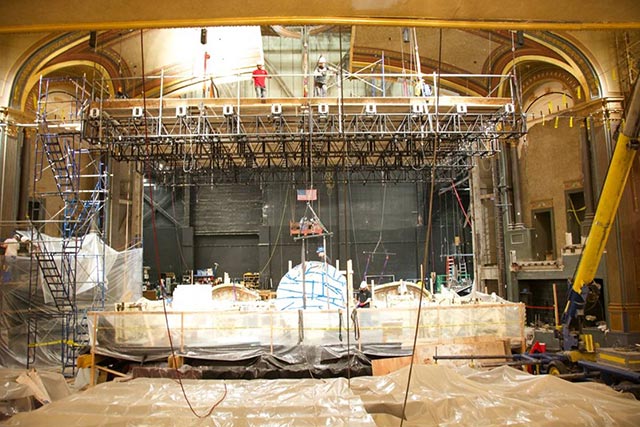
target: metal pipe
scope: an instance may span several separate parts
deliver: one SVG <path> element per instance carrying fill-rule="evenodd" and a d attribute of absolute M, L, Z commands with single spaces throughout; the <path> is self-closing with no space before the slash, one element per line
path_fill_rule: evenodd
<path fill-rule="evenodd" d="M 511 181 L 513 204 L 513 218 L 514 224 L 522 224 L 522 208 L 520 192 L 520 183 L 519 168 L 517 156 L 517 141 L 509 144 L 510 148 L 509 152 L 511 168 Z"/>
<path fill-rule="evenodd" d="M 478 359 L 515 359 L 516 357 L 520 357 L 520 355 L 434 355 L 433 358 L 435 360 L 441 360 L 439 359 L 448 360 L 457 360 Z"/>

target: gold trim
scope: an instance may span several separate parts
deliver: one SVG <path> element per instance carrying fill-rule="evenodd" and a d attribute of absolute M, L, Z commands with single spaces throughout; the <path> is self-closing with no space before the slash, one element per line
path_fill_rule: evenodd
<path fill-rule="evenodd" d="M 569 22 L 539 21 L 535 22 L 525 21 L 497 21 L 453 20 L 406 18 L 349 17 L 344 16 L 328 17 L 249 17 L 241 18 L 235 17 L 200 19 L 181 19 L 171 20 L 98 22 L 16 25 L 9 25 L 0 27 L 0 33 L 99 30 L 167 28 L 174 27 L 192 27 L 237 25 L 341 25 L 350 26 L 354 25 L 427 27 L 438 28 L 455 28 L 497 30 L 609 30 L 640 29 L 640 22 Z"/>

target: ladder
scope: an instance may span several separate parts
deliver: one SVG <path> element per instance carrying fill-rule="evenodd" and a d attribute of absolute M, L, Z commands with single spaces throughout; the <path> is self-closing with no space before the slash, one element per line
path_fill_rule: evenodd
<path fill-rule="evenodd" d="M 468 277 L 467 266 L 465 261 L 463 260 L 465 259 L 461 259 L 460 263 L 459 261 L 458 274 L 458 279 L 460 280 L 464 279 Z"/>
<path fill-rule="evenodd" d="M 446 259 L 446 268 L 447 282 L 451 283 L 457 279 L 457 269 L 455 263 L 455 257 L 451 256 L 447 256 Z"/>

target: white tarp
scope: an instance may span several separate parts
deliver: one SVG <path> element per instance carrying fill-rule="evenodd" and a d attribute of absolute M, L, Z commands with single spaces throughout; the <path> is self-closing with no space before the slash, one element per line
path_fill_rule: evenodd
<path fill-rule="evenodd" d="M 199 418 L 190 411 L 176 380 L 139 378 L 128 382 L 109 382 L 54 402 L 32 412 L 18 414 L 2 425 L 13 426 L 54 426 L 77 427 L 104 426 L 208 426 L 227 427 L 278 426 L 349 426 L 396 427 L 400 425 L 408 368 L 384 376 L 352 378 L 350 383 L 344 378 L 322 379 L 234 380 L 183 380 L 185 392 L 198 415 L 205 415 L 216 402 L 221 401 L 209 417 Z M 628 394 L 621 394 L 601 384 L 591 383 L 571 383 L 552 376 L 535 376 L 505 366 L 488 371 L 479 371 L 466 368 L 456 370 L 440 365 L 415 365 L 413 371 L 404 427 L 429 426 L 553 426 L 634 427 L 640 425 L 640 403 Z"/>
<path fill-rule="evenodd" d="M 438 365 L 414 365 L 413 370 L 410 395 L 407 403 L 405 427 L 428 426 L 484 427 L 515 426 L 555 426 L 630 427 L 640 425 L 640 403 L 631 394 L 621 394 L 602 384 L 590 383 L 572 383 L 550 375 L 533 375 L 508 367 L 501 367 L 486 371 L 478 371 L 467 368 L 458 370 Z M 381 377 L 360 377 L 351 379 L 351 389 L 362 398 L 369 413 L 373 415 L 379 427 L 399 427 L 407 381 L 408 367 L 397 371 Z"/>

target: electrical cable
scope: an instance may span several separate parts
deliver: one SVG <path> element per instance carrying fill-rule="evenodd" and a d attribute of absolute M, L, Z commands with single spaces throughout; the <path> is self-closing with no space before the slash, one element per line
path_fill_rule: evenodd
<path fill-rule="evenodd" d="M 406 417 L 406 409 L 414 363 L 418 334 L 420 323 L 422 304 L 424 293 L 424 289 L 426 289 L 426 275 L 429 246 L 429 242 L 431 238 L 432 222 L 433 204 L 435 189 L 435 177 L 437 154 L 440 137 L 436 127 L 436 136 L 432 159 L 430 191 L 429 201 L 428 222 L 426 229 L 426 233 L 424 245 L 423 266 L 421 270 L 421 278 L 422 288 L 421 286 L 416 319 L 416 324 L 413 342 L 410 362 L 405 393 L 403 401 L 401 418 L 400 423 L 400 427 L 404 426 L 404 421 Z M 438 86 L 440 82 L 440 69 L 442 57 L 442 29 L 439 30 L 439 47 Z M 437 96 L 439 98 L 439 90 Z"/>
<path fill-rule="evenodd" d="M 571 210 L 570 210 L 574 217 L 578 225 L 581 225 L 582 223 L 577 214 L 577 212 L 582 211 L 586 211 L 586 206 L 578 209 L 576 209 L 574 205 L 573 201 L 570 196 L 569 199 L 568 197 L 571 206 Z"/>
<path fill-rule="evenodd" d="M 166 293 L 163 282 L 161 278 L 160 267 L 159 249 L 153 197 L 153 185 L 149 186 L 151 210 L 152 232 L 154 248 L 154 254 L 159 282 L 163 296 L 163 311 L 165 319 L 165 324 L 170 347 L 171 355 L 174 361 L 177 360 L 167 313 L 166 300 Z M 142 87 L 143 113 L 143 122 L 146 154 L 145 159 L 145 172 L 147 175 L 147 179 L 151 179 L 151 163 L 148 156 L 150 145 L 148 130 L 146 113 L 147 109 L 145 85 L 144 50 L 144 42 L 143 31 L 141 28 L 140 32 Z M 182 379 L 182 374 L 176 365 L 175 369 L 177 381 L 179 385 L 184 398 L 192 413 L 199 418 L 207 418 L 226 397 L 227 393 L 227 387 L 226 382 L 223 382 L 224 388 L 223 394 L 219 400 L 213 404 L 206 414 L 201 415 L 196 412 L 186 393 Z"/>
<path fill-rule="evenodd" d="M 347 211 L 346 204 L 348 199 L 350 208 L 352 208 L 350 186 L 350 180 L 348 175 L 346 158 L 348 145 L 344 133 L 344 93 L 342 57 L 343 52 L 342 39 L 342 26 L 340 26 L 339 31 L 340 69 L 340 78 L 341 82 L 340 87 L 340 117 L 339 122 L 341 135 L 343 139 L 344 151 L 343 165 L 344 183 L 343 201 L 344 205 L 344 225 L 346 229 L 348 225 Z M 348 319 L 346 323 L 347 347 L 347 377 L 348 387 L 351 388 L 351 357 L 350 334 L 350 323 Z M 350 308 L 349 303 L 353 293 L 353 289 L 349 287 L 349 271 L 347 271 L 347 279 L 346 288 L 347 286 L 346 313 L 349 313 Z M 345 235 L 345 257 L 349 260 L 348 231 Z M 355 230 L 353 226 L 353 214 L 352 216 L 352 227 L 354 234 L 354 242 L 357 254 L 357 244 L 355 240 Z M 356 265 L 359 272 L 358 256 L 356 257 Z M 347 270 L 348 270 L 349 263 L 347 261 Z M 349 197 L 347 199 L 347 192 Z"/>
<path fill-rule="evenodd" d="M 264 268 L 260 269 L 259 274 L 263 273 L 269 265 L 277 249 L 277 245 L 279 241 L 281 234 L 285 213 L 287 208 L 287 204 L 289 197 L 290 192 L 288 188 L 287 189 L 285 200 L 283 203 L 282 213 L 279 226 L 278 233 L 275 240 L 273 244 L 273 249 L 268 259 L 265 263 Z"/>
<path fill-rule="evenodd" d="M 379 238 L 372 252 L 368 256 L 366 265 L 362 277 L 365 281 L 367 276 L 369 266 L 381 243 L 382 243 L 382 248 L 386 255 L 387 251 L 382 242 L 384 222 L 385 209 L 386 205 L 387 185 L 384 181 L 384 171 L 383 174 L 383 195 L 381 211 L 380 230 L 379 234 Z M 385 268 L 389 257 L 387 253 L 383 270 L 380 274 L 381 277 Z"/>
<path fill-rule="evenodd" d="M 353 207 L 351 185 L 351 181 L 347 179 L 347 188 L 348 194 L 349 210 L 351 222 L 351 231 L 353 236 L 353 240 L 354 248 L 356 255 L 358 252 L 358 243 L 356 234 L 356 230 L 353 212 Z M 360 275 L 360 269 L 359 258 L 360 257 L 356 256 L 356 271 L 359 277 Z M 345 205 L 345 212 L 347 211 Z"/>

